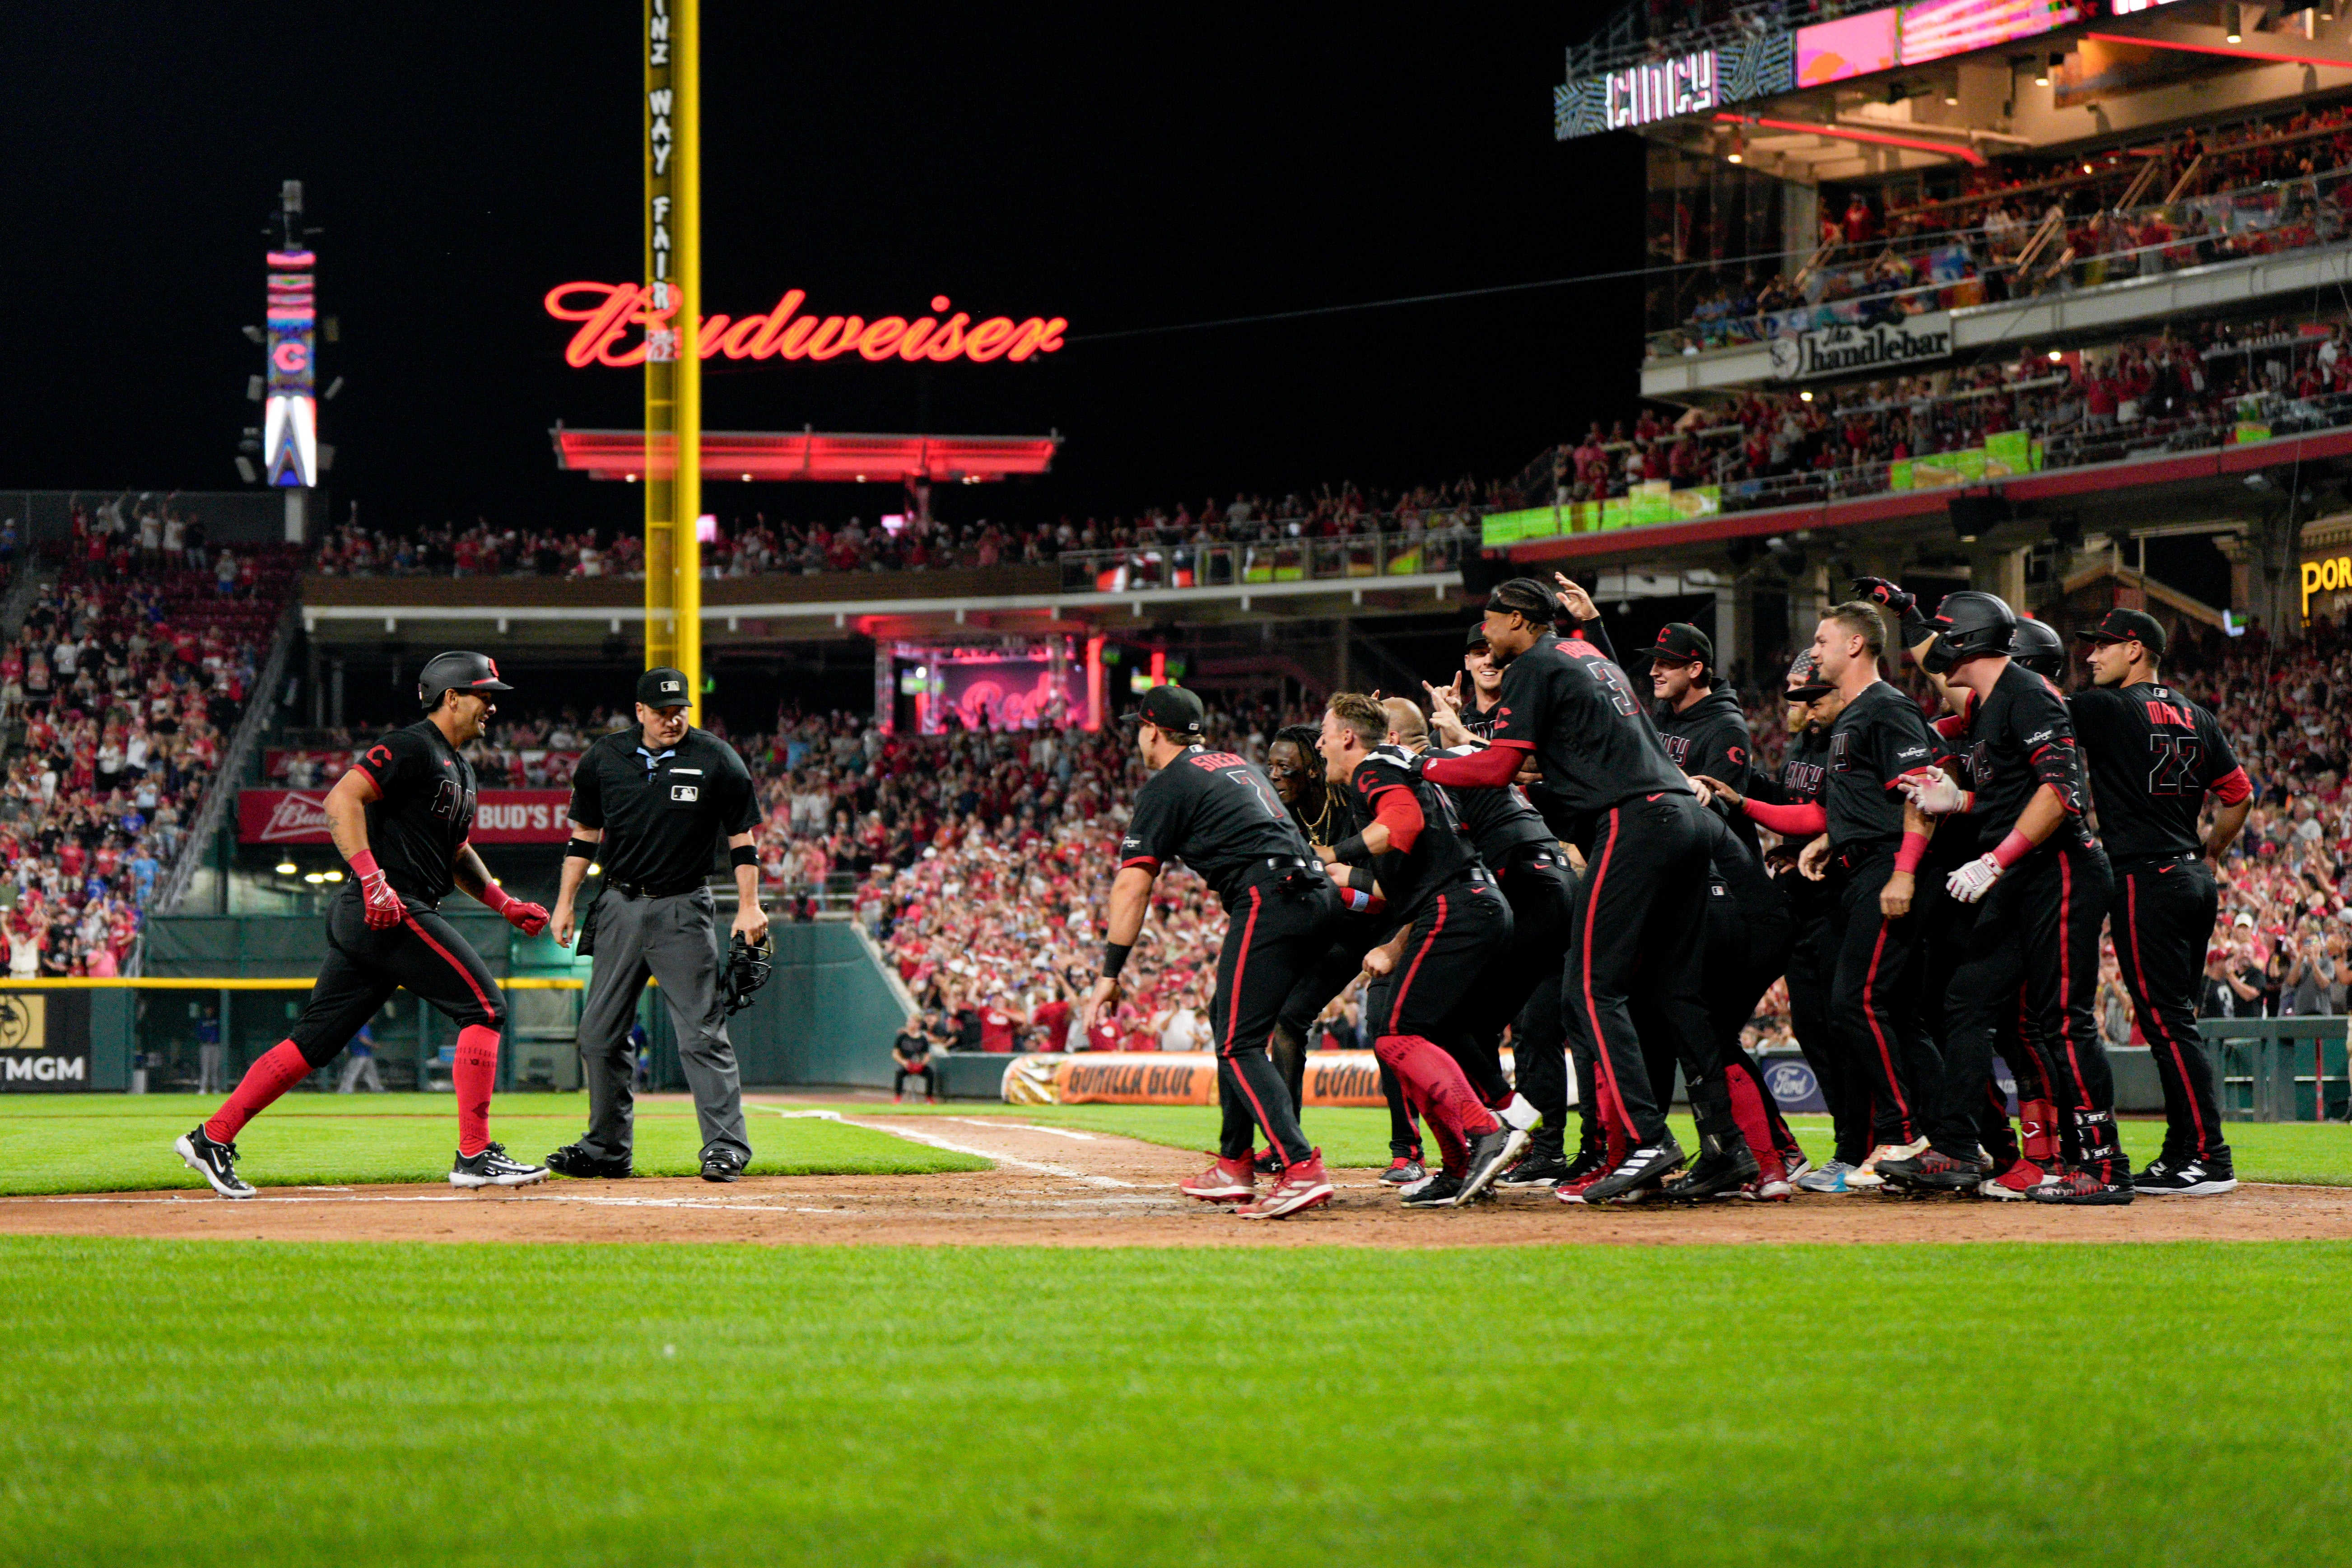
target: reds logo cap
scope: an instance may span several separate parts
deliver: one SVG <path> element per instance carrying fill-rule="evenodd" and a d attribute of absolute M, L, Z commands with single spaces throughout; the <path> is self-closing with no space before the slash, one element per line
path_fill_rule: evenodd
<path fill-rule="evenodd" d="M 1713 667 L 1713 643 L 1706 634 L 1688 623 L 1668 623 L 1658 633 L 1654 642 L 1644 652 L 1651 661 L 1682 664 L 1697 663 Z"/>

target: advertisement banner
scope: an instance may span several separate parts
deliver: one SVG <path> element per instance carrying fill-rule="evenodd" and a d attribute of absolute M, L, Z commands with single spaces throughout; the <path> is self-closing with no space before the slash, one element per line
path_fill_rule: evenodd
<path fill-rule="evenodd" d="M 567 789 L 479 791 L 470 838 L 477 844 L 561 844 L 570 839 Z M 258 789 L 240 791 L 237 803 L 238 837 L 241 844 L 280 845 L 323 845 L 331 843 L 323 805 L 328 792 Z"/>
<path fill-rule="evenodd" d="M 1555 136 L 1561 141 L 1633 127 L 1674 117 L 1707 112 L 1724 104 L 1782 93 L 1795 85 L 1795 35 L 1773 29 L 1723 40 L 1711 48 L 1681 54 L 1561 84 L 1554 88 Z"/>
<path fill-rule="evenodd" d="M 1837 323 L 1774 339 L 1769 349 L 1774 376 L 1780 381 L 1804 380 L 1827 375 L 1893 369 L 1922 361 L 1948 357 L 1952 352 L 1952 335 L 1948 314 L 1937 311 L 1866 325 Z"/>
<path fill-rule="evenodd" d="M 33 992 L 0 992 L 0 1091 L 25 1093 L 87 1092 L 90 1088 L 91 1053 L 89 1024 L 90 994 L 86 991 Z"/>
<path fill-rule="evenodd" d="M 2074 0 L 1912 0 L 1900 7 L 1900 53 L 1903 65 L 1916 65 L 2040 35 L 2084 20 L 2093 5 Z"/>
<path fill-rule="evenodd" d="M 1897 11 L 1892 7 L 1799 28 L 1795 35 L 1795 83 L 1800 89 L 1824 85 L 1853 77 L 1893 69 L 1899 59 Z"/>
<path fill-rule="evenodd" d="M 1218 1103 L 1216 1057 L 1204 1053 L 1100 1053 L 1024 1056 L 1011 1064 L 1003 1081 L 1003 1100 L 1015 1104 L 1139 1104 L 1213 1106 Z M 1377 1057 L 1366 1051 L 1326 1051 L 1307 1054 L 1304 1091 L 1306 1107 L 1383 1108 Z M 1510 1052 L 1504 1051 L 1501 1061 L 1507 1077 L 1513 1069 Z"/>

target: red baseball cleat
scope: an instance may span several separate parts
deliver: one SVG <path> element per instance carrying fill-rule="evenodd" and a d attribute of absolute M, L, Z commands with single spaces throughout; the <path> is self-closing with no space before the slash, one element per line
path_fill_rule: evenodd
<path fill-rule="evenodd" d="M 1209 1169 L 1179 1184 L 1180 1191 L 1186 1196 L 1206 1202 L 1228 1202 L 1247 1200 L 1255 1196 L 1255 1186 L 1251 1160 L 1247 1156 L 1232 1160 L 1213 1155 L 1214 1163 Z"/>
<path fill-rule="evenodd" d="M 2031 1190 L 2052 1177 L 2033 1160 L 2020 1158 L 1996 1175 L 1982 1182 L 1978 1189 L 1979 1196 L 2003 1201 L 2019 1201 L 2026 1199 Z"/>
<path fill-rule="evenodd" d="M 1276 1185 L 1262 1198 L 1238 1210 L 1239 1216 L 1252 1220 L 1281 1217 L 1329 1202 L 1334 1191 L 1325 1173 L 1318 1149 L 1312 1150 L 1307 1160 L 1287 1167 Z"/>

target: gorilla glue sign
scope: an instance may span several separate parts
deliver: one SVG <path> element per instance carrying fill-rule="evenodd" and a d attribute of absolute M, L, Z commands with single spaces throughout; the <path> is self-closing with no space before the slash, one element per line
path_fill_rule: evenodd
<path fill-rule="evenodd" d="M 1024 361 L 1061 349 L 1067 322 L 1062 318 L 992 316 L 975 321 L 943 295 L 930 300 L 930 314 L 866 319 L 856 315 L 803 314 L 804 291 L 788 289 L 770 311 L 739 318 L 710 312 L 700 322 L 698 349 L 701 359 L 830 361 L 852 353 L 869 362 Z M 556 320 L 579 323 L 563 356 L 572 368 L 636 366 L 646 362 L 646 331 L 664 332 L 677 308 L 675 290 L 662 290 L 668 302 L 657 307 L 653 286 L 583 281 L 559 285 L 545 295 L 544 309 Z"/>

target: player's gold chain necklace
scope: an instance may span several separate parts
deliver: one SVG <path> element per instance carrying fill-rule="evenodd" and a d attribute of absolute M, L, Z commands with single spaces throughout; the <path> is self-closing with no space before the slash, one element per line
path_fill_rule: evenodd
<path fill-rule="evenodd" d="M 1327 847 L 1332 846 L 1335 842 L 1328 832 L 1335 803 L 1331 790 L 1327 784 L 1324 793 L 1323 805 L 1316 819 L 1307 828 L 1307 835 L 1311 844 Z"/>

